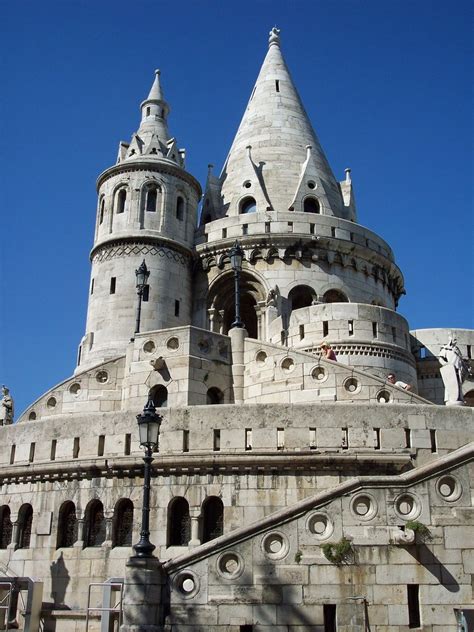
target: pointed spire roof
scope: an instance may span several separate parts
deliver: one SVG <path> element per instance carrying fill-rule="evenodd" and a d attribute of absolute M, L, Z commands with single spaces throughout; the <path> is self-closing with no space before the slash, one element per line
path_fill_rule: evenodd
<path fill-rule="evenodd" d="M 161 87 L 160 76 L 161 72 L 158 68 L 155 71 L 155 78 L 148 97 L 144 103 L 151 101 L 162 101 L 164 100 L 162 91 Z"/>
<path fill-rule="evenodd" d="M 257 210 L 288 211 L 295 199 L 303 200 L 301 188 L 307 184 L 300 181 L 303 170 L 311 173 L 311 188 L 303 192 L 317 197 L 323 213 L 344 217 L 344 211 L 341 192 L 304 108 L 282 54 L 280 46 L 280 31 L 275 27 L 270 31 L 269 48 L 221 175 L 223 202 L 228 214 L 237 214 L 239 201 L 244 192 L 257 198 Z M 242 180 L 241 173 L 249 174 L 252 170 L 255 174 L 255 182 L 247 175 L 246 185 Z M 311 146 L 311 154 L 308 160 L 307 146 Z M 303 209 L 294 207 L 294 211 Z"/>

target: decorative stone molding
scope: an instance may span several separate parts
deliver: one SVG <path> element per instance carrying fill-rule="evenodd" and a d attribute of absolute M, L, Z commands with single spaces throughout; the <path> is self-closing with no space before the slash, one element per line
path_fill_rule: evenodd
<path fill-rule="evenodd" d="M 114 245 L 108 244 L 99 247 L 94 253 L 92 259 L 92 263 L 99 263 L 119 257 L 136 256 L 144 256 L 148 255 L 164 257 L 177 262 L 184 266 L 189 263 L 190 258 L 169 248 L 161 246 L 146 244 L 138 241 L 136 242 L 126 243 Z"/>

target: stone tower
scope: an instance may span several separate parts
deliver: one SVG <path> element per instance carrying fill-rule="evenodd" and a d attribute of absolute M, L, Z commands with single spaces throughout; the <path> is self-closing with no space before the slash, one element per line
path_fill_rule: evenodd
<path fill-rule="evenodd" d="M 178 148 L 176 139 L 170 136 L 167 123 L 170 108 L 164 97 L 160 82 L 160 71 L 157 69 L 149 95 L 141 104 L 141 123 L 130 143 L 120 142 L 117 163 L 100 174 L 97 182 L 98 202 L 94 244 L 90 256 L 92 265 L 86 331 L 80 345 L 77 372 L 108 359 L 122 355 L 134 331 L 136 303 L 135 271 L 144 259 L 150 271 L 149 285 L 144 294 L 141 321 L 141 330 L 153 330 L 191 324 L 191 261 L 197 206 L 201 193 L 200 185 L 184 168 L 185 151 Z"/>

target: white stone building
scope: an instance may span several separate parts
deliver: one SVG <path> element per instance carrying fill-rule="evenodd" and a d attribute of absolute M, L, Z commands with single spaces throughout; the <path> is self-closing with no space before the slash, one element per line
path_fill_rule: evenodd
<path fill-rule="evenodd" d="M 157 70 L 151 91 L 141 106 L 141 123 L 130 143 L 120 142 L 117 163 L 100 174 L 87 321 L 74 374 L 33 402 L 14 425 L 0 426 L 0 593 L 7 598 L 0 607 L 0 630 L 8 618 L 33 632 L 37 614 L 45 632 L 85 631 L 89 584 L 124 578 L 132 544 L 139 539 L 144 467 L 135 419 L 150 395 L 163 417 L 158 454 L 154 454 L 150 517 L 151 539 L 163 564 L 161 592 L 147 595 L 142 608 L 129 601 L 124 610 L 126 630 L 152 610 L 156 630 L 232 632 L 401 632 L 411 628 L 442 632 L 473 629 L 473 423 L 474 379 L 463 380 L 456 406 L 446 406 L 438 358 L 451 335 L 471 366 L 474 331 L 429 329 L 410 332 L 407 321 L 396 311 L 405 283 L 388 244 L 358 222 L 350 169 L 340 183 L 335 177 L 309 121 L 281 53 L 279 32 L 271 29 L 269 48 L 220 177 L 210 171 L 204 191 L 185 167 L 185 153 L 168 131 L 168 109 Z M 233 327 L 235 296 L 230 250 L 237 239 L 244 253 L 240 282 L 242 327 Z M 150 272 L 137 325 L 136 271 L 144 260 Z M 92 611 L 89 630 L 116 630 L 116 616 Z M 321 356 L 322 340 L 331 344 L 338 361 Z M 91 603 L 101 602 L 106 589 L 96 586 Z M 410 391 L 387 380 L 389 373 L 412 387 Z M 18 590 L 32 602 L 23 609 L 18 599 Z"/>

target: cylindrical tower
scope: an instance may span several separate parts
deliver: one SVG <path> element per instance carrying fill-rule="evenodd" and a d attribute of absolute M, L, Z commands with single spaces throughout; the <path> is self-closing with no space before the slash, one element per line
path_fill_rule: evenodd
<path fill-rule="evenodd" d="M 191 260 L 197 207 L 201 194 L 200 184 L 184 169 L 184 150 L 178 148 L 175 139 L 168 134 L 167 119 L 170 109 L 163 96 L 160 84 L 160 73 L 156 70 L 154 82 L 148 97 L 141 105 L 141 125 L 129 143 L 120 142 L 117 164 L 104 171 L 97 180 L 98 202 L 94 245 L 90 255 L 92 265 L 86 331 L 79 348 L 77 372 L 108 359 L 124 354 L 127 343 L 134 334 L 137 303 L 135 271 L 144 259 L 151 274 L 143 295 L 140 330 L 145 331 L 185 325 L 191 323 Z"/>

